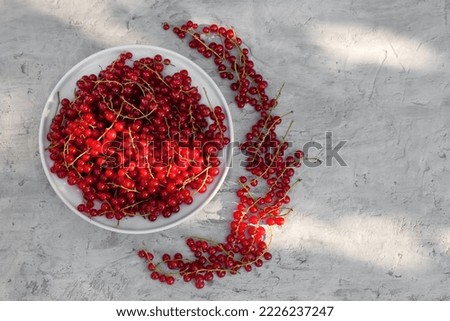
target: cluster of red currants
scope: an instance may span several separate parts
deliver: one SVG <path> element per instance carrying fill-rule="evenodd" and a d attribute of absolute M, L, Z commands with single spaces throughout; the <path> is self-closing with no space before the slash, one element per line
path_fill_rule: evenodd
<path fill-rule="evenodd" d="M 220 160 L 217 154 L 231 141 L 226 135 L 227 128 L 224 124 L 225 114 L 221 106 L 212 107 L 201 103 L 201 95 L 196 87 L 192 85 L 188 71 L 182 70 L 166 76 L 163 68 L 170 64 L 170 60 L 157 55 L 132 61 L 132 54 L 126 51 L 97 75 L 84 76 L 78 80 L 74 100 L 62 99 L 60 103 L 61 107 L 53 119 L 48 136 L 50 157 L 54 163 L 50 170 L 60 178 L 66 178 L 69 185 L 77 185 L 83 195 L 84 201 L 76 208 L 90 216 L 104 216 L 110 220 L 139 215 L 154 221 L 160 216 L 169 217 L 180 210 L 180 204 L 192 204 L 194 192 L 204 193 L 210 184 L 219 173 Z"/>
<path fill-rule="evenodd" d="M 254 64 L 249 57 L 249 50 L 242 45 L 242 41 L 233 30 L 213 24 L 201 27 L 189 20 L 184 25 L 171 27 L 165 23 L 162 29 L 171 30 L 181 39 L 188 39 L 189 47 L 195 50 L 206 58 L 213 59 L 221 78 L 232 81 L 230 88 L 236 92 L 235 100 L 239 109 L 249 104 L 261 116 L 246 135 L 245 140 L 240 146 L 241 150 L 246 156 L 246 169 L 248 175 L 239 177 L 240 188 L 236 192 L 238 202 L 230 223 L 230 230 L 225 242 L 216 242 L 209 240 L 189 238 L 186 243 L 195 258 L 191 260 L 186 259 L 179 253 L 172 256 L 165 253 L 159 263 L 155 262 L 153 254 L 143 249 L 138 252 L 139 256 L 147 261 L 151 278 L 172 285 L 175 280 L 174 275 L 179 275 L 187 282 L 193 282 L 197 288 L 202 288 L 216 276 L 220 278 L 228 274 L 235 274 L 242 269 L 249 272 L 254 267 L 261 267 L 264 260 L 270 260 L 272 256 L 268 251 L 271 236 L 269 227 L 273 225 L 282 226 L 285 221 L 285 216 L 293 210 L 286 205 L 291 201 L 288 194 L 292 187 L 298 180 L 293 180 L 296 168 L 300 167 L 303 156 L 301 149 L 288 154 L 289 145 L 285 138 L 279 139 L 275 129 L 282 123 L 282 117 L 275 115 L 274 110 L 278 103 L 279 93 L 275 98 L 271 98 L 266 94 L 267 82 L 254 68 Z M 257 185 L 264 190 L 258 193 Z M 220 39 L 212 42 L 211 39 Z"/>

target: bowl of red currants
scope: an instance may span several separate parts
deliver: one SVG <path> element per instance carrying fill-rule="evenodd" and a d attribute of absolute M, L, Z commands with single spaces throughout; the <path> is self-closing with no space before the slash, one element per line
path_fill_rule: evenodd
<path fill-rule="evenodd" d="M 52 91 L 45 105 L 41 119 L 39 135 L 39 150 L 44 171 L 51 186 L 62 201 L 79 217 L 99 227 L 112 231 L 133 234 L 151 233 L 171 228 L 199 212 L 217 193 L 224 181 L 231 163 L 230 143 L 233 139 L 233 127 L 230 113 L 225 99 L 217 86 L 207 73 L 186 57 L 167 49 L 151 46 L 131 45 L 106 49 L 84 59 L 65 74 Z"/>

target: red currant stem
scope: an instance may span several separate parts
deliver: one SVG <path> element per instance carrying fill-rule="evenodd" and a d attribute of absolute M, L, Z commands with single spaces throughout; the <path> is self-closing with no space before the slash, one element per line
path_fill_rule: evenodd
<path fill-rule="evenodd" d="M 153 174 L 149 163 L 148 157 L 146 154 L 145 158 L 147 166 L 148 167 L 146 167 L 148 171 L 151 178 L 153 179 L 155 178 Z"/>
<path fill-rule="evenodd" d="M 226 68 L 228 72 L 234 72 L 234 73 L 238 78 L 245 77 L 246 73 L 245 66 L 245 60 L 243 60 L 243 65 L 239 66 L 236 62 L 232 64 L 230 62 L 230 68 Z M 234 41 L 235 37 L 232 39 L 228 39 L 233 42 L 235 48 L 238 49 L 239 53 L 240 59 L 244 56 L 241 49 L 238 44 Z M 221 58 L 221 63 L 222 63 L 227 60 L 226 57 L 226 52 L 224 49 L 222 52 L 222 57 L 217 54 L 215 55 Z M 222 47 L 224 48 L 226 47 L 225 45 L 224 38 L 220 37 Z M 242 75 L 239 74 L 238 67 L 242 67 L 243 72 Z M 239 90 L 241 86 L 241 84 L 240 83 L 239 86 Z M 209 50 L 209 46 L 206 45 L 206 46 Z M 215 51 L 212 52 L 216 53 Z"/>
<path fill-rule="evenodd" d="M 176 153 L 176 154 L 180 159 L 181 160 L 182 160 L 190 162 L 194 161 L 194 159 L 192 159 L 182 156 L 180 152 L 179 154 L 179 152 L 175 150 L 174 153 Z"/>
<path fill-rule="evenodd" d="M 285 113 L 278 117 L 283 118 L 286 116 L 290 114 L 293 114 L 295 112 L 292 110 L 290 111 Z"/>
<path fill-rule="evenodd" d="M 138 215 L 144 218 L 147 218 L 151 215 L 153 214 L 151 213 L 141 213 Z"/>
<path fill-rule="evenodd" d="M 131 132 L 131 130 L 129 130 L 127 131 L 131 141 L 131 144 L 134 150 L 136 150 L 136 147 L 134 143 L 134 138 Z"/>
<path fill-rule="evenodd" d="M 167 171 L 166 176 L 167 178 L 169 175 L 170 170 L 171 172 L 173 162 L 172 161 L 169 165 L 169 167 Z"/>
<path fill-rule="evenodd" d="M 95 88 L 98 87 L 99 84 L 104 84 L 102 83 L 108 84 L 112 84 L 110 83 L 116 84 L 122 88 L 123 90 L 124 84 L 120 82 L 115 80 L 99 79 L 95 81 Z"/>
<path fill-rule="evenodd" d="M 70 142 L 72 139 L 72 134 L 68 136 L 67 139 L 64 144 L 63 155 L 63 156 L 67 156 L 68 152 L 68 146 Z M 66 168 L 67 170 L 70 166 L 67 163 L 65 159 L 64 160 L 64 165 Z"/>
<path fill-rule="evenodd" d="M 150 93 L 154 94 L 154 90 L 153 88 L 144 78 L 140 77 L 139 78 L 140 80 L 148 86 L 146 87 Z M 154 97 L 150 100 L 156 102 Z M 144 96 L 147 92 L 143 92 Z M 135 84 L 141 85 L 138 82 Z"/>
<path fill-rule="evenodd" d="M 206 42 L 202 40 L 199 36 L 197 37 L 194 35 L 197 34 L 189 29 L 190 28 L 185 29 L 181 29 L 180 27 L 180 30 L 184 31 L 189 34 L 190 34 L 192 38 L 199 42 L 206 50 L 210 51 L 219 58 L 223 61 L 225 58 L 218 55 L 216 51 L 212 50 L 206 43 Z"/>
<path fill-rule="evenodd" d="M 245 78 L 247 73 L 246 70 L 246 60 L 241 58 L 246 56 L 245 55 L 242 50 L 241 46 L 236 42 L 236 36 L 234 35 L 235 36 L 231 39 L 230 39 L 234 44 L 237 49 L 238 49 L 239 53 L 239 60 L 243 61 L 242 62 L 242 69 L 243 71 L 241 75 L 239 73 L 237 69 L 237 64 L 234 64 L 234 66 L 235 74 L 239 77 L 240 75 L 240 78 Z M 241 86 L 241 84 L 240 83 L 239 90 Z M 234 29 L 233 30 L 234 32 Z"/>
<path fill-rule="evenodd" d="M 151 120 L 147 117 L 150 116 L 152 114 L 153 110 L 146 114 L 141 110 L 138 108 L 134 106 L 135 105 L 129 102 L 122 96 L 120 96 L 120 98 L 123 102 L 128 104 L 135 110 L 143 116 L 141 116 L 134 119 L 140 119 L 145 118 L 150 121 Z M 114 121 L 112 124 L 113 127 L 114 123 Z"/>
<path fill-rule="evenodd" d="M 282 93 L 282 91 L 285 85 L 285 82 L 283 82 L 275 98 L 275 100 L 278 104 L 278 100 Z"/>
<path fill-rule="evenodd" d="M 146 64 L 142 64 L 143 67 L 155 73 L 156 75 L 160 80 L 160 81 L 168 87 L 170 88 L 170 85 L 168 84 L 167 83 L 159 72 L 151 68 Z"/>
<path fill-rule="evenodd" d="M 148 86 L 149 87 L 142 86 L 144 85 L 136 81 L 132 81 L 130 80 L 129 82 L 125 83 L 125 85 L 130 84 L 136 85 L 141 91 L 143 95 L 144 96 L 149 91 L 153 93 L 155 93 L 154 92 L 150 85 L 141 77 L 139 77 L 139 81 L 140 80 Z M 149 90 L 147 92 L 145 89 Z"/>
<path fill-rule="evenodd" d="M 148 251 L 146 250 L 144 250 L 145 256 L 145 258 L 147 262 L 151 262 L 152 260 L 149 255 Z"/>
<path fill-rule="evenodd" d="M 212 106 L 211 102 L 207 93 L 206 89 L 203 86 L 203 90 L 207 99 L 209 107 L 211 108 L 211 111 L 214 116 L 215 120 L 215 124 L 216 123 L 222 137 L 224 136 L 224 134 L 220 125 L 220 123 L 218 119 L 217 120 L 217 115 L 215 114 L 213 109 Z"/>
<path fill-rule="evenodd" d="M 205 187 L 207 175 L 205 175 L 205 178 L 204 178 L 200 187 L 198 187 L 194 194 L 194 195 L 200 191 L 203 187 L 204 185 Z M 208 167 L 204 170 L 206 170 L 206 174 L 208 174 L 210 167 Z"/>
<path fill-rule="evenodd" d="M 212 109 L 212 105 L 206 90 L 204 87 L 202 88 L 204 92 L 208 102 L 209 107 Z"/>
<path fill-rule="evenodd" d="M 190 104 L 189 107 L 189 114 L 188 114 L 190 118 L 190 122 L 192 125 L 192 132 L 194 133 L 194 137 L 193 138 L 195 142 L 196 138 L 196 131 L 194 126 L 195 122 L 195 120 L 192 110 L 192 104 Z"/>
<path fill-rule="evenodd" d="M 180 273 L 176 271 L 169 271 L 161 269 L 160 266 L 162 263 L 166 263 L 168 261 L 159 261 L 158 263 L 154 264 L 155 266 L 155 271 L 162 273 L 166 275 L 175 275 Z M 149 261 L 153 263 L 155 262 L 151 261 Z"/>
<path fill-rule="evenodd" d="M 183 188 L 192 181 L 199 177 L 200 176 L 204 173 L 208 171 L 211 167 L 212 166 L 208 166 L 199 173 L 194 176 L 191 177 L 187 179 L 183 182 Z"/>
<path fill-rule="evenodd" d="M 69 167 L 73 166 L 74 163 L 85 154 L 91 149 L 87 149 L 81 153 L 69 164 Z"/>
<path fill-rule="evenodd" d="M 126 100 L 121 97 L 122 103 L 121 103 L 119 111 L 117 113 L 116 110 L 112 107 L 108 107 L 108 109 L 116 115 L 116 117 L 114 121 L 113 120 L 112 125 L 120 118 L 118 117 L 122 117 L 122 119 L 126 119 L 135 120 L 146 118 L 151 115 L 152 111 L 147 114 L 143 114 L 141 111 L 142 116 L 136 117 L 131 117 L 126 115 L 122 115 L 122 111 L 123 109 L 124 103 L 126 103 L 133 107 L 133 109 L 136 109 L 136 107 L 131 104 L 129 104 Z M 113 105 L 112 101 L 110 101 L 110 105 L 112 106 Z M 112 126 L 111 126 L 107 128 L 110 129 Z"/>
<path fill-rule="evenodd" d="M 220 71 L 218 71 L 219 74 L 233 72 L 235 72 L 235 70 L 227 68 L 227 69 Z"/>
<path fill-rule="evenodd" d="M 114 68 L 116 64 L 119 60 L 119 58 L 116 59 L 111 63 L 111 67 Z M 100 66 L 99 64 L 100 69 L 104 69 Z"/>
<path fill-rule="evenodd" d="M 149 259 L 148 255 L 145 257 L 146 261 L 146 262 L 151 263 L 154 265 L 154 269 L 153 270 L 159 273 L 166 275 L 174 275 L 179 274 L 179 272 L 173 271 L 174 272 L 161 269 L 160 266 L 162 263 L 166 263 L 168 261 L 159 261 L 159 262 L 155 264 L 155 262 L 151 259 Z"/>
<path fill-rule="evenodd" d="M 292 126 L 294 121 L 292 119 L 282 139 L 282 142 L 284 142 Z"/>
<path fill-rule="evenodd" d="M 123 212 L 126 217 L 132 217 L 137 216 L 133 213 L 124 211 Z M 117 220 L 118 222 L 121 220 Z"/>
<path fill-rule="evenodd" d="M 293 121 L 291 121 L 281 142 L 278 146 L 275 152 L 273 153 L 274 157 L 272 159 L 271 157 L 271 162 L 269 165 L 262 174 L 257 177 L 257 179 L 258 179 L 264 176 L 269 170 L 272 166 L 279 152 L 282 145 L 285 141 L 285 139 L 288 134 L 293 123 Z"/>
<path fill-rule="evenodd" d="M 284 213 L 280 213 L 279 216 L 286 216 L 293 212 L 293 208 L 288 208 L 286 212 Z"/>
<path fill-rule="evenodd" d="M 239 74 L 238 69 L 238 65 L 236 62 L 233 67 L 235 67 L 231 70 L 233 70 L 235 74 L 238 78 L 245 77 L 246 72 L 245 69 L 245 63 L 244 63 L 242 75 Z M 240 90 L 242 85 L 241 81 L 239 84 L 238 90 Z"/>
<path fill-rule="evenodd" d="M 232 269 L 217 268 L 213 269 L 201 269 L 194 271 L 187 271 L 180 274 L 183 275 L 187 275 L 200 273 L 207 272 L 221 272 L 219 271 L 231 272 L 234 270 Z M 238 271 L 235 272 L 239 273 Z"/>
<path fill-rule="evenodd" d="M 269 134 L 272 128 L 276 126 L 275 122 L 274 124 L 273 122 L 268 129 L 267 127 L 267 129 L 264 133 L 262 132 L 265 128 L 262 128 L 259 133 L 258 137 L 257 137 L 259 141 L 257 146 L 256 148 L 259 152 L 261 147 L 264 142 L 264 141 Z M 260 137 L 261 133 L 265 134 L 264 135 L 261 139 Z M 258 153 L 257 155 L 255 155 L 253 160 L 259 155 Z M 264 125 L 264 126 L 265 127 L 267 124 L 267 119 Z"/>
<path fill-rule="evenodd" d="M 251 192 L 251 188 L 250 187 L 247 183 L 243 183 L 239 182 L 242 186 L 243 190 L 244 188 L 245 190 L 253 201 L 255 201 L 255 198 Z"/>
<path fill-rule="evenodd" d="M 132 207 L 143 203 L 148 201 L 152 198 L 149 198 L 142 200 L 135 203 L 129 205 L 122 208 L 121 207 L 122 212 L 124 210 Z M 149 215 L 147 214 L 141 214 L 141 216 L 145 215 Z"/>
<path fill-rule="evenodd" d="M 119 188 L 123 189 L 129 192 L 132 192 L 137 193 L 139 192 L 135 189 L 129 189 L 121 185 L 120 185 L 113 183 L 107 183 L 108 185 Z"/>
<path fill-rule="evenodd" d="M 164 118 L 165 123 L 167 127 L 167 132 L 170 140 L 172 140 L 172 137 L 170 131 L 170 127 L 169 122 L 167 118 Z"/>

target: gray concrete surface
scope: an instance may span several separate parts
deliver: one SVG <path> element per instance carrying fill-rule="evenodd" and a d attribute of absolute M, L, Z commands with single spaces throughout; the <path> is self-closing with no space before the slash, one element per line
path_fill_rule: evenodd
<path fill-rule="evenodd" d="M 209 1 L 76 1 L 0 0 L 0 171 L 0 300 L 216 300 L 220 299 L 239 300 L 446 300 L 450 299 L 450 161 L 450 100 L 449 1 L 331 1 L 221 1 L 213 4 Z M 313 140 L 324 144 L 325 132 L 332 131 L 335 141 L 347 140 L 341 154 L 348 166 L 333 165 L 302 169 L 299 176 L 304 180 L 293 193 L 295 211 L 283 229 L 276 230 L 272 247 L 275 259 L 257 271 L 216 281 L 201 291 L 185 284 L 169 287 L 150 281 L 144 265 L 133 253 L 144 244 L 160 253 L 184 251 L 184 235 L 212 236 L 225 234 L 234 199 L 233 192 L 241 169 L 233 167 L 225 186 L 205 210 L 184 224 L 162 233 L 142 236 L 123 235 L 101 230 L 73 215 L 57 197 L 47 182 L 39 160 L 37 132 L 43 106 L 54 85 L 74 64 L 100 49 L 123 44 L 149 44 L 169 48 L 191 58 L 212 74 L 211 62 L 200 59 L 175 37 L 159 28 L 162 21 L 178 23 L 188 19 L 203 23 L 218 22 L 234 26 L 251 49 L 257 68 L 268 78 L 273 94 L 285 82 L 279 113 L 295 110 L 295 123 L 289 137 L 300 146 Z M 238 139 L 244 134 L 242 127 L 255 118 L 252 113 L 239 111 L 231 104 Z M 231 97 L 223 82 L 213 76 L 231 103 Z M 323 149 L 317 156 L 325 157 Z"/>

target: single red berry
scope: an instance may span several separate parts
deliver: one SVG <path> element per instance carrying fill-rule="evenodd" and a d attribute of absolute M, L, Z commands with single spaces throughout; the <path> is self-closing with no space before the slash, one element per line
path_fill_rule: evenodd
<path fill-rule="evenodd" d="M 264 253 L 264 259 L 267 260 L 271 260 L 272 258 L 272 254 L 268 252 Z"/>
<path fill-rule="evenodd" d="M 195 285 L 197 289 L 201 289 L 204 288 L 204 280 L 196 280 Z"/>
<path fill-rule="evenodd" d="M 173 285 L 175 281 L 175 278 L 172 276 L 168 276 L 166 279 L 166 283 L 169 285 Z"/>

